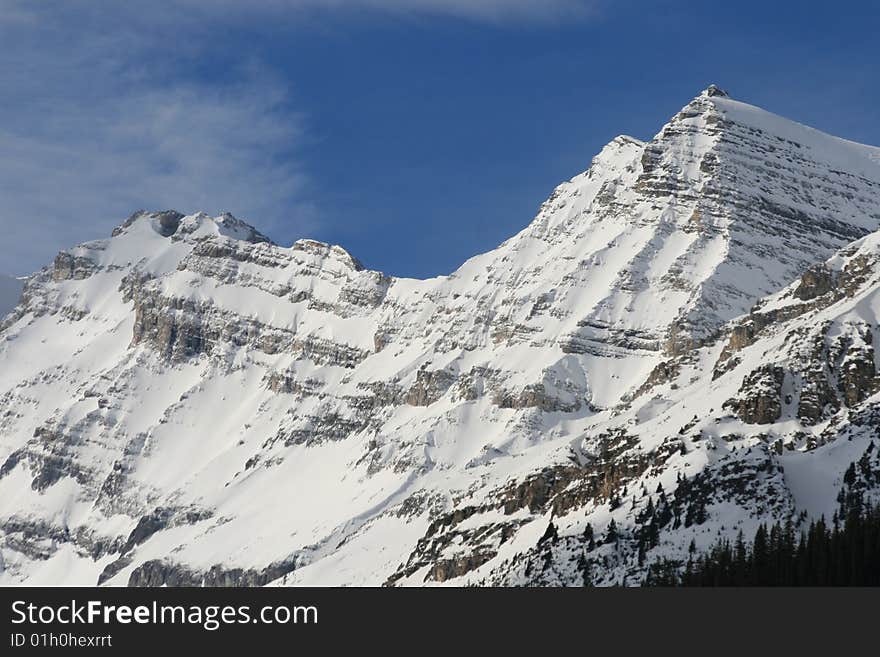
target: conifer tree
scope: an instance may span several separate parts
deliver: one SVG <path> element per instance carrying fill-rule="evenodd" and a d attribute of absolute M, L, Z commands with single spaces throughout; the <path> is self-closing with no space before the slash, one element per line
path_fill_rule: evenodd
<path fill-rule="evenodd" d="M 604 541 L 606 544 L 611 543 L 616 543 L 619 537 L 619 532 L 615 520 L 612 518 L 606 530 L 606 533 Z"/>
<path fill-rule="evenodd" d="M 545 532 L 539 540 L 537 545 L 542 545 L 548 541 L 555 544 L 558 540 L 558 531 L 554 523 L 551 521 L 548 526 Z"/>
<path fill-rule="evenodd" d="M 809 527 L 797 537 L 793 518 L 770 526 L 760 525 L 750 546 L 740 530 L 732 546 L 729 540 L 721 539 L 705 554 L 698 556 L 690 553 L 686 566 L 669 560 L 649 564 L 646 585 L 723 586 L 761 585 L 766 586 L 880 586 L 880 506 L 871 507 L 863 504 L 851 509 L 830 528 L 823 518 L 810 523 Z"/>

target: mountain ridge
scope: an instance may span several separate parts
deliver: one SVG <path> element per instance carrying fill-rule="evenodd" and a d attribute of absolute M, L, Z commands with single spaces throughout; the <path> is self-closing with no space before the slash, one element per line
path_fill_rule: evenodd
<path fill-rule="evenodd" d="M 589 170 L 558 186 L 531 224 L 494 250 L 471 258 L 450 275 L 424 280 L 397 278 L 368 269 L 341 247 L 303 239 L 285 249 L 231 215 L 136 212 L 107 238 L 68 249 L 28 281 L 21 304 L 0 326 L 0 472 L 1 581 L 127 584 L 573 584 L 637 582 L 652 560 L 681 557 L 691 541 L 708 547 L 722 530 L 833 509 L 843 470 L 869 448 L 877 392 L 876 315 L 872 300 L 880 208 L 880 149 L 851 144 L 739 102 L 712 86 L 693 99 L 648 142 L 617 136 L 595 157 Z M 599 540 L 613 519 L 618 530 L 612 540 Z M 552 519 L 556 539 L 543 538 Z"/>

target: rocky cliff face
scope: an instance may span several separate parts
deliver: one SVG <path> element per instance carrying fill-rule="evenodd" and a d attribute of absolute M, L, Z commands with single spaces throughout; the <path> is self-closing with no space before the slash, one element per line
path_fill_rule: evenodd
<path fill-rule="evenodd" d="M 879 380 L 876 353 L 880 239 L 880 150 L 839 140 L 743 104 L 712 86 L 687 105 L 649 143 L 618 136 L 594 159 L 589 170 L 557 188 L 528 227 L 493 251 L 473 258 L 449 276 L 418 282 L 368 270 L 342 248 L 306 239 L 284 249 L 235 217 L 140 212 L 121 224 L 110 238 L 67 250 L 27 282 L 21 302 L 0 326 L 0 581 L 121 585 L 374 584 L 562 584 L 638 582 L 649 564 L 768 520 L 832 514 L 844 471 L 876 442 Z"/>

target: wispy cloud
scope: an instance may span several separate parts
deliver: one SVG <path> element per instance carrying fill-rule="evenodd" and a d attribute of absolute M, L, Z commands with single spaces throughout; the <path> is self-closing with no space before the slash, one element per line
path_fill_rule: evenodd
<path fill-rule="evenodd" d="M 307 180 L 295 151 L 304 134 L 304 117 L 292 107 L 291 93 L 285 82 L 258 65 L 243 65 L 227 74 L 220 84 L 180 75 L 179 61 L 199 55 L 199 47 L 182 36 L 191 26 L 179 26 L 170 31 L 142 29 L 144 25 L 101 12 L 97 3 L 80 6 L 86 13 L 72 13 L 76 2 L 49 12 L 50 3 L 12 6 L 0 22 L 0 34 L 5 45 L 0 57 L 0 194 L 0 272 L 27 273 L 47 262 L 58 249 L 88 239 L 101 237 L 136 208 L 175 208 L 183 210 L 229 211 L 258 223 L 265 231 L 282 221 L 294 233 L 310 232 L 315 212 L 306 192 Z"/>
<path fill-rule="evenodd" d="M 47 244 L 54 249 L 108 233 L 109 227 L 137 208 L 226 211 L 256 220 L 268 231 L 277 220 L 288 219 L 302 231 L 308 231 L 313 214 L 302 193 L 306 178 L 292 158 L 282 157 L 280 150 L 298 139 L 300 128 L 295 119 L 277 109 L 286 99 L 283 88 L 270 81 L 248 79 L 221 89 L 181 83 L 169 87 L 132 90 L 121 98 L 102 98 L 95 107 L 87 100 L 66 103 L 39 125 L 0 129 L 0 220 L 5 238 L 0 243 L 0 261 L 5 269 L 20 274 L 46 259 Z"/>
<path fill-rule="evenodd" d="M 495 23 L 529 22 L 551 23 L 564 19 L 588 17 L 596 10 L 600 0 L 249 0 L 175 0 L 179 5 L 216 11 L 219 6 L 226 11 L 261 11 L 292 12 L 309 10 L 340 13 L 347 11 L 374 11 L 415 16 L 420 15 L 446 16 Z"/>
<path fill-rule="evenodd" d="M 285 234 L 308 234 L 320 219 L 309 193 L 309 179 L 296 151 L 308 133 L 303 112 L 297 112 L 295 93 L 264 64 L 252 62 L 226 74 L 222 83 L 209 83 L 198 75 L 186 75 L 212 45 L 215 30 L 243 23 L 270 24 L 275 17 L 345 16 L 353 12 L 448 17 L 496 23 L 524 22 L 543 23 L 586 15 L 594 3 L 583 0 L 202 0 L 160 0 L 147 6 L 99 0 L 39 3 L 6 0 L 0 19 L 0 150 L 0 272 L 27 273 L 48 261 L 56 250 L 77 242 L 106 235 L 112 226 L 137 208 L 174 208 L 183 210 L 230 211 L 254 222 L 269 233 L 283 222 Z"/>

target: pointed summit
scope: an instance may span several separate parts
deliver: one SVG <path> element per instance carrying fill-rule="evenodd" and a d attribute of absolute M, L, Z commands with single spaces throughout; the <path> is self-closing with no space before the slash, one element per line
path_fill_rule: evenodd
<path fill-rule="evenodd" d="M 701 95 L 708 97 L 724 97 L 729 98 L 730 94 L 726 91 L 722 89 L 714 84 L 710 84 L 702 93 Z"/>

